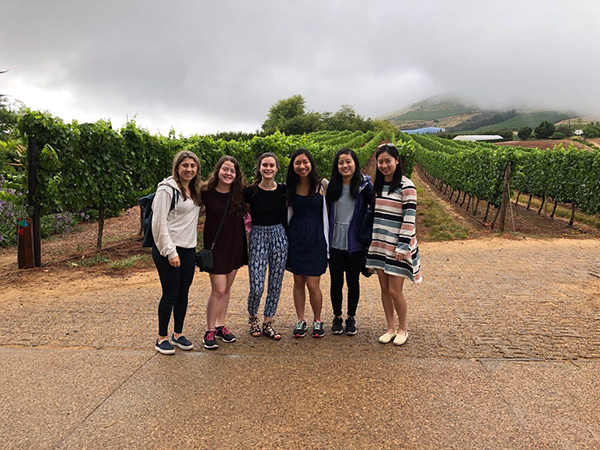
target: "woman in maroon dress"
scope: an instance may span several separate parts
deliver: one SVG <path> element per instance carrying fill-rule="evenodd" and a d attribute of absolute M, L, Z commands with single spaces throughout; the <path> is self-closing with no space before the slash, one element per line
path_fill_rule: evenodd
<path fill-rule="evenodd" d="M 217 337 L 227 343 L 234 342 L 236 338 L 225 325 L 226 315 L 230 298 L 231 288 L 239 268 L 247 263 L 248 259 L 247 245 L 244 218 L 247 212 L 247 207 L 243 197 L 243 191 L 245 184 L 240 166 L 237 160 L 230 156 L 223 156 L 217 163 L 213 172 L 208 181 L 202 188 L 201 197 L 206 213 L 203 236 L 204 242 L 204 248 L 210 248 L 224 213 L 229 195 L 230 201 L 227 213 L 213 249 L 214 268 L 209 271 L 211 290 L 207 305 L 207 328 L 203 341 L 204 347 L 208 349 L 218 349 Z"/>

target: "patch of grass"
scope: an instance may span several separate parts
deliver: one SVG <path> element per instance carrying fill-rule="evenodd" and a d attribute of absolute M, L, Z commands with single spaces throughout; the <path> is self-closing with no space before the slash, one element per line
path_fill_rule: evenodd
<path fill-rule="evenodd" d="M 132 255 L 132 256 L 119 260 L 113 261 L 109 263 L 108 267 L 112 269 L 126 269 L 131 268 L 135 266 L 141 262 L 147 262 L 149 259 L 148 255 Z"/>
<path fill-rule="evenodd" d="M 462 239 L 467 239 L 469 236 L 469 230 L 455 221 L 424 189 L 418 188 L 418 199 L 417 214 L 421 217 L 420 223 L 425 229 L 421 236 L 421 240 L 428 241 L 440 241 Z"/>
<path fill-rule="evenodd" d="M 85 266 L 87 267 L 99 264 L 104 264 L 110 261 L 109 260 L 108 258 L 101 254 L 97 254 L 89 258 L 80 260 L 77 264 L 78 265 Z"/>
<path fill-rule="evenodd" d="M 575 212 L 574 221 L 577 222 L 582 223 L 595 228 L 600 229 L 600 218 L 596 215 L 588 215 L 576 210 Z M 569 220 L 571 216 L 571 208 L 564 207 L 559 204 L 555 212 L 555 217 L 558 217 Z M 554 205 L 553 200 L 545 202 L 542 212 L 544 215 L 549 217 L 552 211 Z M 541 199 L 533 197 L 531 201 L 530 211 L 538 212 L 541 203 Z M 529 196 L 523 194 L 519 199 L 519 206 L 523 206 L 526 207 Z M 513 205 L 516 198 L 516 194 L 514 194 L 512 199 Z"/>

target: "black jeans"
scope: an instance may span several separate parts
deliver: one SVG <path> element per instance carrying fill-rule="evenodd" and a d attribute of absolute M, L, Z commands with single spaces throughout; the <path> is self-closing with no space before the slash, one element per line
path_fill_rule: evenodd
<path fill-rule="evenodd" d="M 163 293 L 158 306 L 159 336 L 167 336 L 170 318 L 172 312 L 174 317 L 174 333 L 181 333 L 187 309 L 189 289 L 195 273 L 195 248 L 183 248 L 177 247 L 177 252 L 181 262 L 180 267 L 174 267 L 169 264 L 168 258 L 161 256 L 155 245 L 152 248 L 152 256 L 156 267 L 158 271 Z"/>
<path fill-rule="evenodd" d="M 329 266 L 331 282 L 330 295 L 333 311 L 335 316 L 342 316 L 342 291 L 344 280 L 344 271 L 346 274 L 346 281 L 348 289 L 348 307 L 347 312 L 348 316 L 355 316 L 360 293 L 359 275 L 360 277 L 362 262 L 365 254 L 364 250 L 351 253 L 347 251 L 331 248 L 330 253 Z"/>

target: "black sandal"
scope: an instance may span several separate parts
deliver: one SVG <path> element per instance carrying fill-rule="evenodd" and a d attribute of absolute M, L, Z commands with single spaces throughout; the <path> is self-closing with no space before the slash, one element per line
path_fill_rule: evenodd
<path fill-rule="evenodd" d="M 258 318 L 256 317 L 250 317 L 248 322 L 250 325 L 250 334 L 254 337 L 260 337 L 261 335 L 261 331 L 258 322 Z"/>
<path fill-rule="evenodd" d="M 262 332 L 263 334 L 271 339 L 276 340 L 280 340 L 281 338 L 281 334 L 274 330 L 274 329 L 271 322 L 264 322 L 263 325 Z"/>

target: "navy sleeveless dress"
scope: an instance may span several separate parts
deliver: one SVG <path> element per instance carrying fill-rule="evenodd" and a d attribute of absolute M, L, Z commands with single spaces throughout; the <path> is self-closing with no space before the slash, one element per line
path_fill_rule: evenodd
<path fill-rule="evenodd" d="M 288 227 L 288 239 L 289 243 L 288 258 L 288 270 L 297 275 L 310 276 L 319 276 L 326 272 L 327 264 L 327 246 L 324 235 L 323 216 L 323 198 L 320 193 L 313 195 L 311 199 L 307 196 L 295 195 L 292 207 L 294 212 Z"/>

